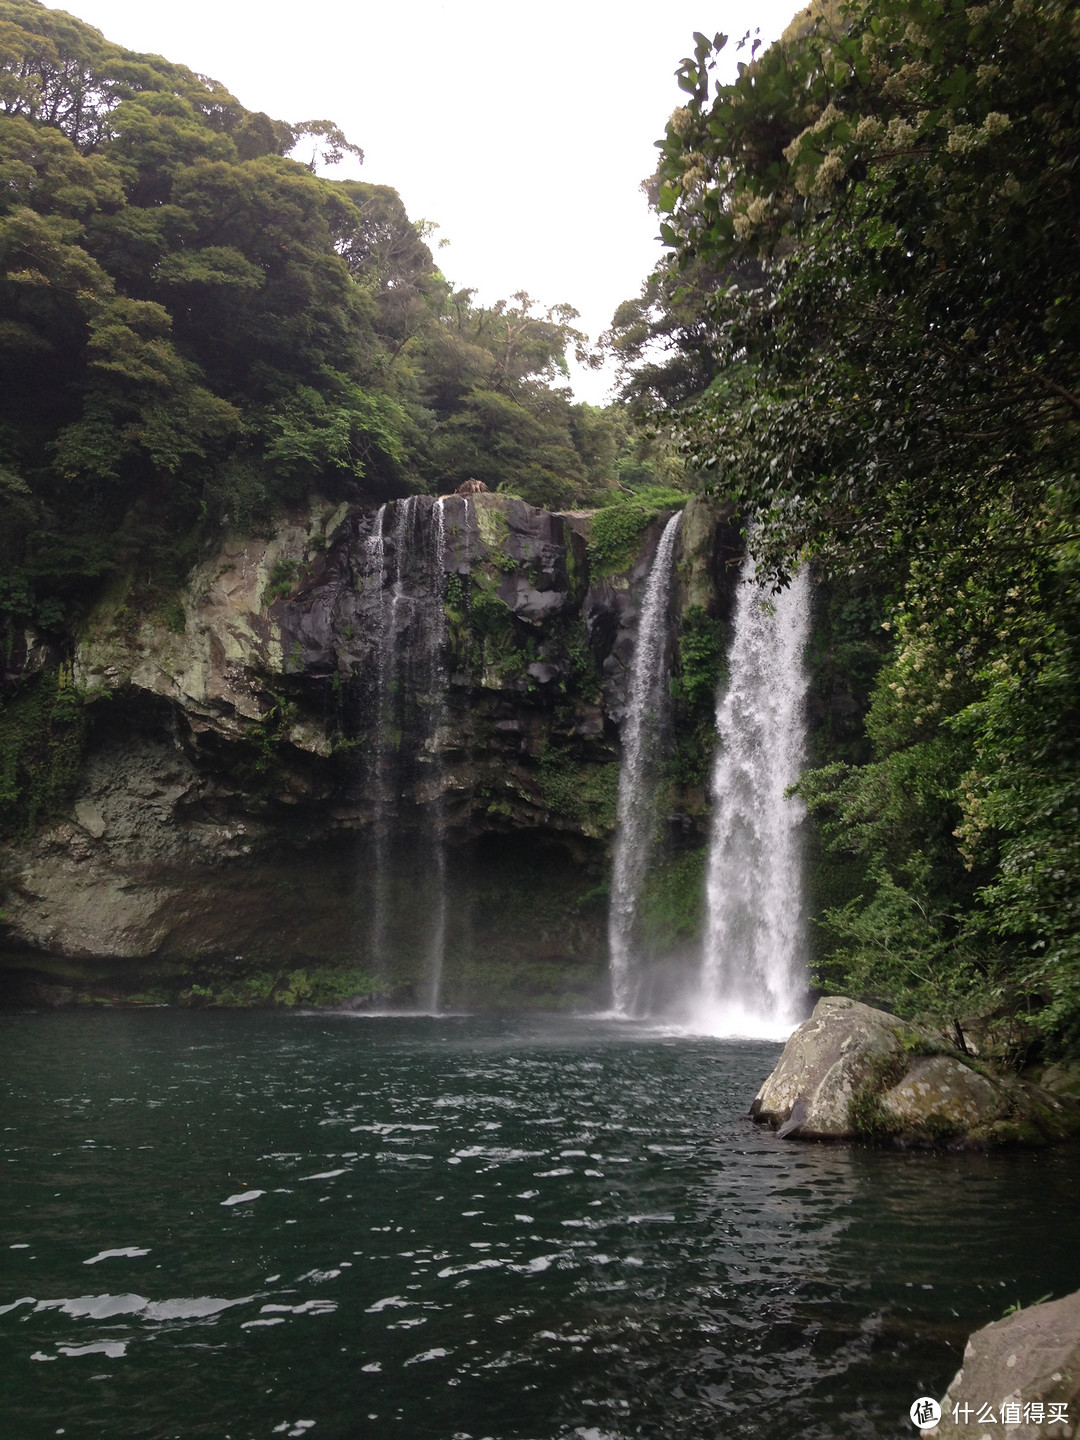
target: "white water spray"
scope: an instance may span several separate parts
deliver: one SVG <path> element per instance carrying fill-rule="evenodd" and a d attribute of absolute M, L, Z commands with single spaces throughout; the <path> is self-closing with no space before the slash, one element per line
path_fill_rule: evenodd
<path fill-rule="evenodd" d="M 808 678 L 803 656 L 809 633 L 810 597 L 805 570 L 783 592 L 772 598 L 755 582 L 752 558 L 743 567 L 735 615 L 727 685 L 717 707 L 718 748 L 712 779 L 714 812 L 707 876 L 707 927 L 695 1026 L 711 1033 L 776 1038 L 786 1035 L 803 1017 L 806 993 L 801 851 L 802 801 L 784 794 L 797 780 L 804 762 L 804 705 Z"/>
<path fill-rule="evenodd" d="M 636 983 L 633 949 L 638 906 L 655 838 L 657 793 L 660 779 L 660 762 L 668 704 L 669 632 L 669 601 L 681 511 L 670 518 L 662 534 L 647 580 L 631 672 L 626 719 L 622 737 L 623 755 L 619 773 L 618 803 L 608 928 L 610 974 L 613 1011 L 627 1017 L 634 1011 Z"/>

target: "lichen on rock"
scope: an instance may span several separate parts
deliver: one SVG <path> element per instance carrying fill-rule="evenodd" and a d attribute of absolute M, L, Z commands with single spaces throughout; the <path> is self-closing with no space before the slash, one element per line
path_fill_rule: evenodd
<path fill-rule="evenodd" d="M 951 1440 L 1065 1440 L 1075 1434 L 1080 1403 L 1080 1290 L 1060 1299 L 1023 1308 L 974 1332 L 967 1342 L 961 1366 L 941 1402 L 942 1417 L 936 1427 L 922 1431 L 923 1436 L 947 1437 Z"/>

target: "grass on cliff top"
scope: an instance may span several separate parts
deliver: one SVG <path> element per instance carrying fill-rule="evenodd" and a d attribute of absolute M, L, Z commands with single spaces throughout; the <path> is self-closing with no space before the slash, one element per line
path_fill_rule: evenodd
<path fill-rule="evenodd" d="M 665 487 L 647 487 L 629 496 L 621 494 L 609 504 L 594 513 L 590 520 L 588 542 L 591 564 L 595 574 L 610 575 L 629 568 L 636 555 L 641 534 L 661 512 L 682 508 L 691 497 L 685 492 Z"/>

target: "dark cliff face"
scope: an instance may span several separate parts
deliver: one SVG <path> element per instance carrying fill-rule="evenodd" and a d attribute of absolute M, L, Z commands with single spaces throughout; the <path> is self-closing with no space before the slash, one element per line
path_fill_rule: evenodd
<path fill-rule="evenodd" d="M 652 523 L 626 572 L 591 578 L 584 520 L 545 512 L 507 496 L 402 500 L 381 508 L 324 508 L 284 520 L 272 538 L 229 544 L 194 571 L 183 598 L 184 626 L 121 625 L 115 600 L 94 615 L 76 655 L 72 679 L 88 698 L 89 738 L 70 813 L 8 854 L 7 973 L 106 994 L 199 988 L 244 999 L 324 997 L 313 978 L 334 966 L 366 988 L 373 908 L 385 912 L 380 991 L 402 1002 L 414 998 L 438 888 L 447 897 L 445 1004 L 592 1003 L 604 998 L 606 883 L 618 779 L 618 737 L 645 580 L 665 516 Z M 709 506 L 687 516 L 679 604 L 722 617 L 735 534 Z"/>

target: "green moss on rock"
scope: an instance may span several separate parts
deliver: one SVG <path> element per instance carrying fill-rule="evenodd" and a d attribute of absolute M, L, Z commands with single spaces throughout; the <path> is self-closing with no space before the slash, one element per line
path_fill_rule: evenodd
<path fill-rule="evenodd" d="M 649 954 L 664 954 L 697 939 L 701 933 L 704 909 L 705 873 L 707 849 L 703 847 L 685 852 L 654 865 L 647 876 L 640 906 L 643 943 Z"/>
<path fill-rule="evenodd" d="M 0 834 L 7 838 L 30 834 L 38 823 L 66 807 L 72 799 L 82 763 L 87 724 L 85 698 L 72 683 L 67 670 L 50 669 L 25 682 L 11 698 L 0 702 Z"/>
<path fill-rule="evenodd" d="M 537 776 L 541 798 L 546 808 L 560 818 L 578 823 L 587 835 L 599 837 L 613 833 L 617 816 L 619 769 L 618 761 L 614 760 L 600 764 L 578 760 L 567 750 L 552 746 L 544 752 L 539 764 Z"/>

